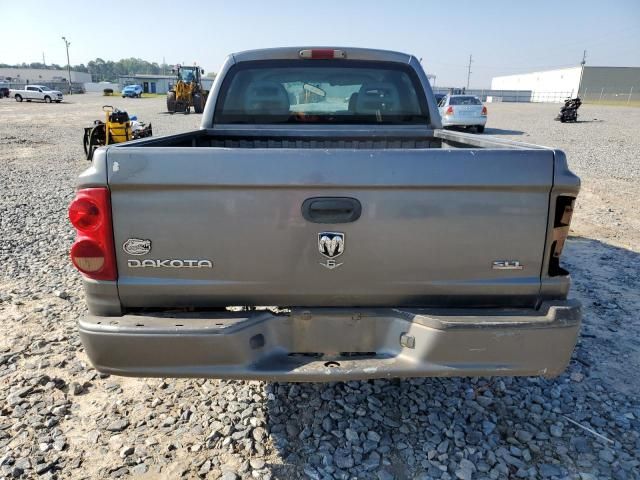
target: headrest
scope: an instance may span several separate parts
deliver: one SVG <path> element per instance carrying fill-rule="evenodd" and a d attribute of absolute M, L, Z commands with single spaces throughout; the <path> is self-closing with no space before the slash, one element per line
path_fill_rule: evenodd
<path fill-rule="evenodd" d="M 356 113 L 367 115 L 375 114 L 379 111 L 381 113 L 390 113 L 400 111 L 400 98 L 397 89 L 393 84 L 386 82 L 378 82 L 376 83 L 366 83 L 362 85 L 357 96 L 356 105 Z"/>
<path fill-rule="evenodd" d="M 282 84 L 271 81 L 258 81 L 250 84 L 247 89 L 245 103 L 245 112 L 249 114 L 258 115 L 288 115 L 290 109 L 289 96 Z"/>
<path fill-rule="evenodd" d="M 348 111 L 351 112 L 355 112 L 358 95 L 358 94 L 359 93 L 356 92 L 352 93 L 349 99 L 348 106 Z"/>

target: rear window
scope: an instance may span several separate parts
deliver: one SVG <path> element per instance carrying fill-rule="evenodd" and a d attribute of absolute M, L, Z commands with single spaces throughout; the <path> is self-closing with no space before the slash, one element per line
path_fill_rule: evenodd
<path fill-rule="evenodd" d="M 454 96 L 449 98 L 449 105 L 482 105 L 481 101 L 476 97 L 470 96 Z"/>
<path fill-rule="evenodd" d="M 414 124 L 427 124 L 429 120 L 423 92 L 415 72 L 406 65 L 389 63 L 336 60 L 294 60 L 290 61 L 261 61 L 243 63 L 232 68 L 227 75 L 221 89 L 215 113 L 215 123 L 234 124 Z"/>

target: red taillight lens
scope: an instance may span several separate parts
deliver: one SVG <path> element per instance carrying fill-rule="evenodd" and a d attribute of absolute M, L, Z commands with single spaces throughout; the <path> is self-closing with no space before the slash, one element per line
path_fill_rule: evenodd
<path fill-rule="evenodd" d="M 483 106 L 481 113 L 482 116 L 486 116 L 487 114 L 487 110 L 486 106 Z"/>
<path fill-rule="evenodd" d="M 71 204 L 69 208 L 69 217 L 72 224 L 77 230 L 86 231 L 92 230 L 96 228 L 100 225 L 101 215 L 99 208 L 89 197 L 77 197 Z"/>
<path fill-rule="evenodd" d="M 71 259 L 75 267 L 88 277 L 99 280 L 117 280 L 117 274 L 111 217 L 110 194 L 108 189 L 103 187 L 79 190 L 69 208 L 69 217 L 77 232 L 76 240 L 71 249 Z"/>
<path fill-rule="evenodd" d="M 446 111 L 445 114 L 446 115 L 453 115 L 454 113 L 453 107 L 451 106 L 449 106 Z"/>
<path fill-rule="evenodd" d="M 343 50 L 331 49 L 305 49 L 299 51 L 299 55 L 301 58 L 314 59 L 341 59 L 346 58 L 346 54 Z"/>

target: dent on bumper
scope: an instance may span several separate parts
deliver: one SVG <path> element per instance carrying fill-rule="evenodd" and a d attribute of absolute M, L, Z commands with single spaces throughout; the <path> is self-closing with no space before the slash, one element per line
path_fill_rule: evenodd
<path fill-rule="evenodd" d="M 234 313 L 229 312 L 128 315 L 121 317 L 85 317 L 79 323 L 81 338 L 91 362 L 99 371 L 126 376 L 198 377 L 302 381 L 328 381 L 393 377 L 433 376 L 518 375 L 556 376 L 564 370 L 574 348 L 581 320 L 580 304 L 574 301 L 545 303 L 539 310 L 493 310 L 461 311 L 422 309 L 377 309 L 373 310 L 317 309 L 295 309 L 285 314 L 274 314 L 268 311 Z"/>

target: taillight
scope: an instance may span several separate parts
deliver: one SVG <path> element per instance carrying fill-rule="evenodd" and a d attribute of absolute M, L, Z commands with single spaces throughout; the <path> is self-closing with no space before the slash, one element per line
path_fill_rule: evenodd
<path fill-rule="evenodd" d="M 299 51 L 299 57 L 307 59 L 342 59 L 346 58 L 346 54 L 343 50 L 333 49 L 304 49 Z"/>
<path fill-rule="evenodd" d="M 91 274 L 99 272 L 104 268 L 105 260 L 105 253 L 101 247 L 97 242 L 90 240 L 81 240 L 74 243 L 71 250 L 71 255 L 72 261 L 78 270 L 84 273 Z"/>
<path fill-rule="evenodd" d="M 551 248 L 551 255 L 549 265 L 549 276 L 567 275 L 570 273 L 560 266 L 560 257 L 562 253 L 564 245 L 569 234 L 571 218 L 573 213 L 575 198 L 566 196 L 559 196 L 556 200 L 556 207 L 554 215 L 553 236 Z"/>
<path fill-rule="evenodd" d="M 483 106 L 481 113 L 482 116 L 487 116 L 487 110 L 486 106 Z"/>
<path fill-rule="evenodd" d="M 104 187 L 80 189 L 69 207 L 69 217 L 71 222 L 76 229 L 77 237 L 71 249 L 71 259 L 75 267 L 89 278 L 100 280 L 117 280 L 117 274 L 111 217 L 110 194 L 108 189 Z"/>
<path fill-rule="evenodd" d="M 445 114 L 446 115 L 452 115 L 454 114 L 454 110 L 452 106 L 449 106 L 446 111 Z"/>
<path fill-rule="evenodd" d="M 91 198 L 83 197 L 79 197 L 73 201 L 69 208 L 69 217 L 72 224 L 77 230 L 86 231 L 92 230 L 99 227 L 102 219 L 101 213 L 99 208 Z"/>

